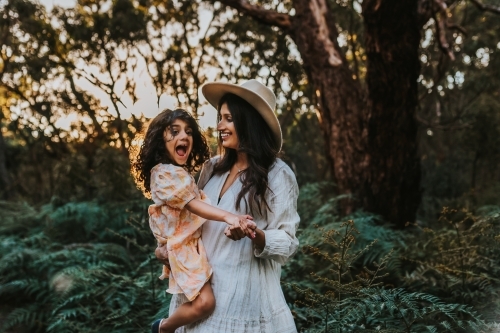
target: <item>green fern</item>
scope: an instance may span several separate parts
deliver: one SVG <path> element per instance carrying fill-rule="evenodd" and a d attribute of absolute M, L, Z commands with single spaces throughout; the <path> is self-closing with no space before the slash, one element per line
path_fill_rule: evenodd
<path fill-rule="evenodd" d="M 135 332 L 144 330 L 157 315 L 166 316 L 169 299 L 157 291 L 167 287 L 157 278 L 162 267 L 153 257 L 155 242 L 147 224 L 145 202 L 132 201 L 119 204 L 100 204 L 96 202 L 87 202 L 60 204 L 51 203 L 36 210 L 25 205 L 5 203 L 0 203 L 0 215 L 8 218 L 0 229 L 0 296 L 10 311 L 4 321 L 0 324 L 2 332 L 17 328 L 23 331 L 38 332 Z M 22 213 L 17 216 L 14 211 L 21 208 Z"/>
<path fill-rule="evenodd" d="M 376 241 L 359 250 L 355 250 L 356 237 L 359 233 L 353 221 L 342 223 L 339 230 L 320 229 L 323 233 L 323 244 L 328 246 L 328 251 L 306 245 L 302 251 L 317 258 L 321 258 L 320 262 L 330 269 L 311 273 L 312 279 L 316 284 L 315 288 L 303 288 L 300 283 L 290 285 L 295 292 L 296 300 L 293 306 L 293 311 L 303 332 L 415 332 L 477 332 L 487 326 L 472 307 L 459 304 L 445 302 L 430 294 L 410 292 L 400 288 L 391 289 L 383 286 L 382 281 L 388 276 L 385 272 L 392 253 L 390 252 L 371 268 L 365 266 L 360 270 L 355 269 L 365 253 L 370 252 Z"/>
<path fill-rule="evenodd" d="M 432 228 L 418 228 L 412 233 L 413 237 L 408 243 L 408 247 L 401 253 L 407 261 L 412 264 L 407 269 L 405 280 L 409 288 L 416 290 L 425 290 L 437 294 L 450 301 L 455 300 L 474 306 L 489 320 L 496 320 L 500 314 L 498 299 L 500 295 L 500 245 L 498 237 L 500 233 L 500 208 L 489 206 L 478 211 L 485 215 L 477 216 L 466 210 L 457 210 L 446 208 L 442 210 L 438 225 Z"/>

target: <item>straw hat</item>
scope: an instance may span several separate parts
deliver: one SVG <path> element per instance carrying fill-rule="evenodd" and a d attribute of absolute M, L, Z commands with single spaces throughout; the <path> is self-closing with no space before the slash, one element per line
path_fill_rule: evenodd
<path fill-rule="evenodd" d="M 211 105 L 218 109 L 220 99 L 226 94 L 229 93 L 236 95 L 242 98 L 254 107 L 261 115 L 270 128 L 278 145 L 278 150 L 281 150 L 282 142 L 282 134 L 280 125 L 274 111 L 276 104 L 276 97 L 272 90 L 258 81 L 253 79 L 239 85 L 219 82 L 205 83 L 202 88 L 202 93 Z"/>

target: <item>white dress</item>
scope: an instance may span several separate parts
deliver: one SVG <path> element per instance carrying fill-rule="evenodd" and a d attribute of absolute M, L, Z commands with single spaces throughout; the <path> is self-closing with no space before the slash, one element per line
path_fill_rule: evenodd
<path fill-rule="evenodd" d="M 300 220 L 296 210 L 298 187 L 295 176 L 290 168 L 278 158 L 268 173 L 269 189 L 266 198 L 272 212 L 268 212 L 266 220 L 260 216 L 253 216 L 258 228 L 264 231 L 266 239 L 266 247 L 261 251 L 256 250 L 248 237 L 234 242 L 223 234 L 226 224 L 207 220 L 202 229 L 202 237 L 213 272 L 211 282 L 216 302 L 215 310 L 210 317 L 190 325 L 178 329 L 175 333 L 290 333 L 297 332 L 291 312 L 285 301 L 280 284 L 281 265 L 287 262 L 297 250 L 299 243 L 295 235 Z M 199 185 L 214 205 L 218 201 L 218 197 L 229 171 L 221 175 L 214 175 L 209 179 L 217 156 L 206 163 L 200 176 Z M 243 199 L 238 212 L 235 208 L 235 202 L 242 185 L 238 178 L 225 193 L 217 206 L 220 208 L 236 214 L 245 214 Z M 170 307 L 170 314 L 180 305 L 188 300 L 183 294 L 173 295 Z"/>

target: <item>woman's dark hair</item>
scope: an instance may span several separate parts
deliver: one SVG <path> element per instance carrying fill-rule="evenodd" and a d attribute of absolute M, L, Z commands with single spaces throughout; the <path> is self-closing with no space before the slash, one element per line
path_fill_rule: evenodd
<path fill-rule="evenodd" d="M 146 193 L 150 193 L 150 187 L 151 169 L 159 163 L 172 164 L 176 165 L 167 152 L 164 136 L 165 129 L 172 125 L 175 120 L 179 119 L 184 121 L 188 124 L 192 131 L 193 147 L 185 165 L 181 166 L 189 172 L 198 171 L 204 162 L 210 158 L 210 151 L 206 139 L 202 133 L 198 124 L 194 118 L 186 111 L 182 109 L 177 109 L 173 110 L 166 109 L 159 114 L 150 122 L 136 158 L 132 163 L 132 171 L 137 184 L 143 188 Z"/>
<path fill-rule="evenodd" d="M 254 215 L 253 208 L 256 207 L 261 215 L 263 215 L 262 209 L 271 209 L 264 197 L 268 188 L 268 173 L 270 168 L 276 160 L 278 152 L 276 148 L 277 144 L 273 134 L 270 128 L 258 111 L 246 101 L 238 96 L 233 94 L 225 94 L 221 99 L 218 106 L 218 116 L 220 121 L 220 112 L 222 105 L 226 104 L 231 114 L 239 142 L 239 146 L 238 150 L 232 149 L 227 149 L 222 146 L 222 141 L 219 132 L 219 152 L 222 157 L 214 167 L 214 173 L 219 174 L 229 171 L 236 161 L 237 157 L 237 152 L 246 152 L 248 161 L 248 168 L 243 171 L 242 180 L 242 188 L 237 197 L 235 205 L 236 209 L 240 208 L 241 200 L 244 199 L 247 208 Z M 249 205 L 245 197 L 248 192 Z"/>

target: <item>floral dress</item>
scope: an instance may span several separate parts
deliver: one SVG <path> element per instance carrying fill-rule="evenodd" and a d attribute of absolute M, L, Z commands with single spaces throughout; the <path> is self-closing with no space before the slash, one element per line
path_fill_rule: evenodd
<path fill-rule="evenodd" d="M 150 205 L 148 210 L 150 227 L 159 245 L 166 245 L 168 250 L 168 257 L 171 270 L 163 265 L 163 273 L 159 279 L 169 278 L 169 287 L 166 291 L 172 294 L 184 294 L 189 301 L 195 299 L 203 286 L 210 278 L 212 274 L 212 269 L 207 259 L 205 248 L 201 239 L 201 227 L 206 220 L 186 210 L 185 205 L 195 198 L 210 203 L 207 197 L 198 188 L 192 176 L 185 169 L 169 164 L 158 164 L 151 171 L 151 194 L 154 204 Z"/>

